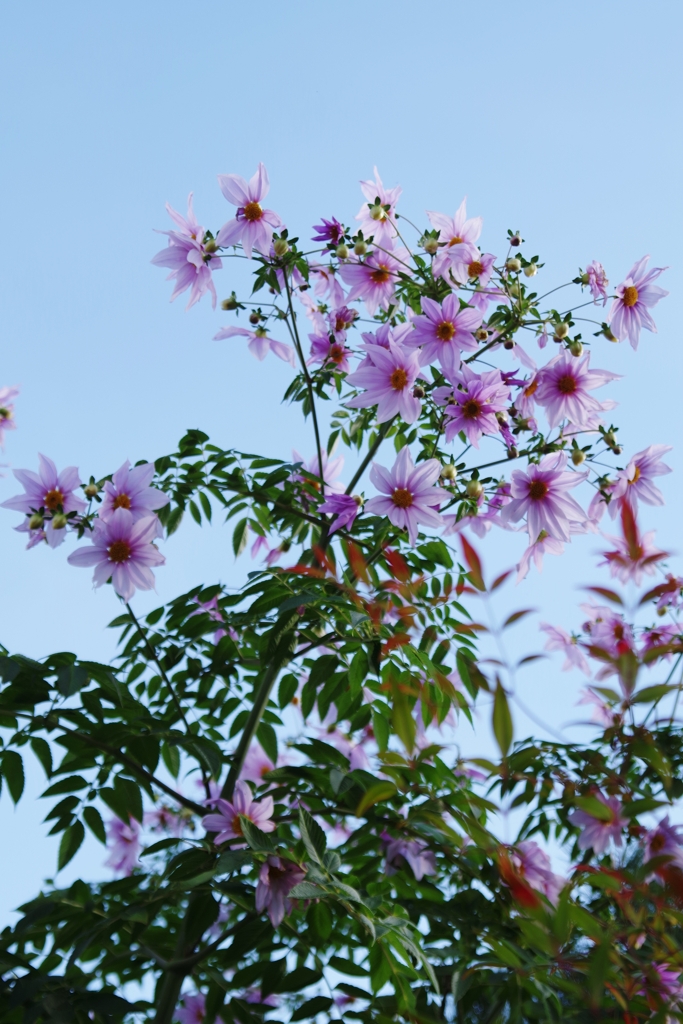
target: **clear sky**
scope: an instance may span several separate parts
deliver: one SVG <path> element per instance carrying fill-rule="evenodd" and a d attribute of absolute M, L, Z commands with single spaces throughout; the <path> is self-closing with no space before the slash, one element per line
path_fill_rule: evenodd
<path fill-rule="evenodd" d="M 128 459 L 153 458 L 172 450 L 186 427 L 201 427 L 221 444 L 288 458 L 292 446 L 312 455 L 312 438 L 295 410 L 280 406 L 288 369 L 272 357 L 258 365 L 240 341 L 212 342 L 212 335 L 227 320 L 206 301 L 185 314 L 182 299 L 169 306 L 170 287 L 149 260 L 164 241 L 151 228 L 166 228 L 165 200 L 182 211 L 192 189 L 200 222 L 218 228 L 231 214 L 215 183 L 217 172 L 251 174 L 262 159 L 271 177 L 270 203 L 303 239 L 320 216 L 336 215 L 350 224 L 362 200 L 357 183 L 377 165 L 387 185 L 402 184 L 401 210 L 421 224 L 427 208 L 452 213 L 467 193 L 470 213 L 484 216 L 483 246 L 498 254 L 508 227 L 523 231 L 527 255 L 540 254 L 548 287 L 575 276 L 578 266 L 599 258 L 616 284 L 643 253 L 670 269 L 659 282 L 672 293 L 655 311 L 659 334 L 644 334 L 637 354 L 626 345 L 596 344 L 593 361 L 626 376 L 611 388 L 626 454 L 655 442 L 675 445 L 668 461 L 678 472 L 662 481 L 668 505 L 645 516 L 662 546 L 679 551 L 681 480 L 681 260 L 681 5 L 673 0 L 618 0 L 469 4 L 436 0 L 422 5 L 396 0 L 239 4 L 212 0 L 50 4 L 44 1 L 3 6 L 0 16 L 0 162 L 6 239 L 2 252 L 0 384 L 20 384 L 16 432 L 8 437 L 5 459 L 13 467 L 36 467 L 38 450 L 99 478 Z M 114 652 L 113 635 L 104 628 L 119 609 L 110 587 L 93 594 L 87 572 L 66 566 L 65 549 L 24 551 L 15 513 L 0 512 L 3 589 L 1 641 L 36 658 L 59 649 L 105 660 Z M 227 532 L 187 524 L 165 547 L 168 563 L 158 574 L 158 593 L 135 598 L 141 613 L 199 582 L 236 582 L 251 565 L 234 565 Z M 30 895 L 55 863 L 55 844 L 30 800 L 13 812 L 4 794 L 0 806 L 3 834 L 19 828 L 27 841 L 3 846 L 0 879 L 0 914 Z M 577 586 L 594 578 L 595 537 L 587 536 L 512 594 L 507 603 L 542 606 L 544 619 L 571 627 L 580 623 Z M 574 718 L 578 681 L 545 663 L 520 684 L 524 700 L 555 725 Z M 515 564 L 523 539 L 500 533 L 482 551 L 492 569 Z M 62 875 L 96 871 L 103 855 L 93 842 Z M 243 280 L 230 264 L 215 278 L 222 298 Z M 531 623 L 519 635 L 519 652 L 542 644 Z M 17 490 L 8 469 L 0 484 L 0 501 Z M 519 732 L 532 727 L 518 709 Z"/>

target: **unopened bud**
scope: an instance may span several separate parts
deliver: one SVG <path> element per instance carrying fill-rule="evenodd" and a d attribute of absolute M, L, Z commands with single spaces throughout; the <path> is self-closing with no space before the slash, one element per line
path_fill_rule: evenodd
<path fill-rule="evenodd" d="M 234 293 L 231 296 L 223 300 L 221 304 L 221 308 L 225 311 L 235 310 L 238 305 L 236 297 Z"/>
<path fill-rule="evenodd" d="M 603 331 L 604 336 L 606 337 L 609 342 L 617 343 L 619 340 L 613 333 L 609 327 L 606 327 Z"/>
<path fill-rule="evenodd" d="M 516 280 L 512 280 L 509 285 L 509 291 L 511 295 L 515 298 L 519 298 L 521 293 L 520 288 L 520 283 Z"/>
<path fill-rule="evenodd" d="M 99 493 L 99 489 L 97 485 L 93 483 L 90 483 L 84 486 L 84 492 L 87 497 L 91 499 L 95 497 Z"/>
<path fill-rule="evenodd" d="M 386 219 L 386 212 L 382 204 L 378 202 L 369 205 L 369 211 L 372 219 L 378 221 L 382 221 Z"/>
<path fill-rule="evenodd" d="M 451 482 L 455 481 L 457 477 L 457 467 L 453 464 L 446 464 L 441 471 L 441 476 L 442 478 Z"/>
<path fill-rule="evenodd" d="M 261 318 L 260 314 L 256 312 L 252 312 L 249 316 L 249 322 L 253 325 L 259 325 Z"/>
<path fill-rule="evenodd" d="M 412 390 L 412 394 L 414 398 L 421 399 L 425 397 L 426 393 L 425 389 L 419 385 L 415 385 Z"/>
<path fill-rule="evenodd" d="M 507 424 L 508 420 L 507 413 L 503 410 L 501 410 L 495 413 L 497 422 L 502 425 Z"/>
<path fill-rule="evenodd" d="M 353 494 L 355 495 L 352 495 L 353 499 L 359 507 L 362 507 L 364 503 L 363 497 L 357 494 Z"/>
<path fill-rule="evenodd" d="M 583 346 L 581 342 L 577 340 L 572 342 L 568 347 L 571 354 L 575 357 L 580 357 L 583 352 Z"/>
<path fill-rule="evenodd" d="M 524 267 L 524 271 L 525 276 L 529 277 L 533 277 L 537 274 L 538 268 L 535 263 L 531 263 Z"/>
<path fill-rule="evenodd" d="M 438 239 L 431 236 L 425 236 L 420 240 L 420 244 L 428 254 L 433 255 L 438 251 L 439 246 Z"/>
<path fill-rule="evenodd" d="M 516 273 L 520 271 L 522 265 L 520 260 L 516 258 L 511 258 L 506 261 L 505 267 L 508 271 Z"/>
<path fill-rule="evenodd" d="M 615 455 L 618 455 L 622 454 L 622 447 L 619 445 L 615 445 L 612 450 Z"/>
<path fill-rule="evenodd" d="M 37 530 L 42 528 L 44 523 L 43 517 L 38 513 L 33 513 L 29 519 L 29 530 Z"/>
<path fill-rule="evenodd" d="M 555 325 L 554 334 L 556 339 L 562 340 L 568 336 L 569 332 L 569 328 L 568 324 L 562 322 Z"/>
<path fill-rule="evenodd" d="M 368 250 L 368 246 L 366 242 L 362 240 L 358 240 L 354 246 L 354 255 L 361 256 L 365 255 Z"/>
<path fill-rule="evenodd" d="M 210 253 L 214 253 L 218 250 L 218 246 L 215 239 L 210 239 L 204 243 L 204 248 L 205 252 Z"/>
<path fill-rule="evenodd" d="M 282 238 L 278 238 L 273 241 L 273 250 L 276 257 L 280 258 L 284 256 L 288 252 L 290 248 L 288 242 Z"/>
<path fill-rule="evenodd" d="M 511 339 L 506 339 L 503 344 L 504 349 L 508 350 L 512 350 L 514 348 L 515 342 Z"/>
<path fill-rule="evenodd" d="M 658 608 L 656 614 L 660 617 L 666 616 L 668 608 L 664 607 L 660 607 L 661 608 Z"/>
<path fill-rule="evenodd" d="M 510 237 L 510 245 L 514 247 L 518 247 L 521 243 L 521 236 L 517 233 Z"/>
<path fill-rule="evenodd" d="M 341 243 L 336 249 L 336 254 L 339 259 L 344 259 L 348 258 L 349 254 L 349 248 L 345 243 Z"/>
<path fill-rule="evenodd" d="M 608 446 L 613 447 L 616 443 L 616 436 L 613 431 L 610 430 L 604 434 L 603 440 Z"/>
<path fill-rule="evenodd" d="M 68 522 L 66 515 L 62 513 L 58 513 L 52 516 L 52 523 L 53 529 L 58 530 L 65 528 Z"/>
<path fill-rule="evenodd" d="M 466 486 L 466 491 L 469 497 L 476 499 L 482 495 L 483 491 L 483 485 L 476 479 L 471 479 Z"/>
<path fill-rule="evenodd" d="M 512 445 L 507 450 L 507 457 L 510 459 L 515 459 L 519 457 L 519 452 L 516 446 Z"/>
<path fill-rule="evenodd" d="M 488 331 L 484 328 L 479 328 L 475 333 L 475 338 L 479 341 L 486 341 L 488 337 Z"/>
<path fill-rule="evenodd" d="M 574 465 L 577 466 L 581 465 L 586 459 L 586 454 L 580 449 L 576 448 L 571 451 L 571 460 Z"/>

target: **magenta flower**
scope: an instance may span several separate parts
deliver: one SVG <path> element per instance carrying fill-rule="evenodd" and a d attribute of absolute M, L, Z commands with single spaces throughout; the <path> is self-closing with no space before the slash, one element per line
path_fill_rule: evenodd
<path fill-rule="evenodd" d="M 606 851 L 612 839 L 617 846 L 623 845 L 622 830 L 628 826 L 628 819 L 622 815 L 622 805 L 616 797 L 606 797 L 600 793 L 595 793 L 596 798 L 605 806 L 605 816 L 600 818 L 582 810 L 575 810 L 568 817 L 571 823 L 582 829 L 578 842 L 579 848 L 585 850 L 592 848 L 597 856 Z"/>
<path fill-rule="evenodd" d="M 383 837 L 388 843 L 385 854 L 385 870 L 387 875 L 392 875 L 407 864 L 411 869 L 416 880 L 420 882 L 425 875 L 433 875 L 437 873 L 437 867 L 434 853 L 427 848 L 425 843 L 419 840 L 410 840 L 400 839 L 392 840 L 385 834 Z"/>
<path fill-rule="evenodd" d="M 532 560 L 538 572 L 542 571 L 543 558 L 545 554 L 561 555 L 564 550 L 564 543 L 549 536 L 546 531 L 542 529 L 537 538 L 525 550 L 517 566 L 517 584 L 526 577 L 531 567 Z"/>
<path fill-rule="evenodd" d="M 391 523 L 401 529 L 407 529 L 411 545 L 417 542 L 418 526 L 422 524 L 436 528 L 444 523 L 437 509 L 446 496 L 443 490 L 433 485 L 440 475 L 441 467 L 437 460 L 430 459 L 415 466 L 407 446 L 400 451 L 391 472 L 374 462 L 370 475 L 371 482 L 385 495 L 371 498 L 366 504 L 366 511 L 375 514 L 388 516 Z"/>
<path fill-rule="evenodd" d="M 538 384 L 535 396 L 536 403 L 544 407 L 549 425 L 554 428 L 564 419 L 579 429 L 594 429 L 598 423 L 597 415 L 607 407 L 589 394 L 592 390 L 605 384 L 610 381 L 620 379 L 620 375 L 604 370 L 589 369 L 590 354 L 586 354 L 583 358 L 576 358 L 567 351 L 563 351 L 552 359 L 539 373 L 536 379 Z"/>
<path fill-rule="evenodd" d="M 565 656 L 565 661 L 562 667 L 563 672 L 569 670 L 573 667 L 580 669 L 587 677 L 591 677 L 591 671 L 583 653 L 578 645 L 578 637 L 568 634 L 564 629 L 545 623 L 540 623 L 539 628 L 549 636 L 544 649 L 548 651 L 561 651 Z"/>
<path fill-rule="evenodd" d="M 291 908 L 291 901 L 287 898 L 291 890 L 305 878 L 305 870 L 295 863 L 276 856 L 268 856 L 266 860 L 261 867 L 255 894 L 255 903 L 256 909 L 259 913 L 266 909 L 272 925 L 277 928 Z"/>
<path fill-rule="evenodd" d="M 355 322 L 359 316 L 358 310 L 349 308 L 346 304 L 331 310 L 326 318 L 331 332 L 337 341 L 341 341 L 345 340 L 347 331 Z"/>
<path fill-rule="evenodd" d="M 310 277 L 314 284 L 314 294 L 322 298 L 327 298 L 331 306 L 336 308 L 343 305 L 345 301 L 344 291 L 337 277 L 337 272 L 334 266 L 323 266 L 311 261 L 310 266 Z M 302 302 L 306 303 L 306 292 L 299 293 Z"/>
<path fill-rule="evenodd" d="M 421 412 L 421 402 L 412 395 L 412 389 L 417 379 L 421 375 L 419 355 L 390 341 L 387 349 L 375 344 L 366 348 L 370 359 L 347 377 L 347 382 L 355 387 L 362 387 L 367 390 L 345 403 L 352 408 L 367 408 L 377 405 L 377 421 L 382 423 L 398 415 L 408 424 L 415 422 Z"/>
<path fill-rule="evenodd" d="M 223 340 L 236 336 L 241 336 L 249 339 L 248 346 L 249 350 L 259 361 L 263 361 L 270 350 L 282 360 L 295 367 L 296 363 L 294 350 L 289 346 L 268 336 L 265 328 L 259 327 L 254 331 L 235 326 L 230 326 L 222 329 L 214 336 L 214 340 Z"/>
<path fill-rule="evenodd" d="M 438 212 L 426 212 L 433 227 L 438 228 L 440 248 L 434 260 L 433 271 L 435 275 L 446 275 L 451 263 L 475 260 L 478 251 L 476 245 L 481 233 L 483 222 L 481 217 L 467 219 L 465 197 L 452 219 Z"/>
<path fill-rule="evenodd" d="M 149 485 L 154 476 L 155 468 L 152 462 L 131 468 L 128 460 L 113 474 L 112 480 L 104 483 L 104 498 L 99 510 L 99 518 L 106 522 L 117 508 L 129 509 L 135 521 L 153 515 L 154 511 L 168 504 L 170 499 L 165 493 Z"/>
<path fill-rule="evenodd" d="M 34 513 L 41 513 L 45 516 L 44 531 L 47 542 L 53 549 L 63 542 L 67 534 L 64 524 L 55 529 L 52 523 L 52 516 L 58 513 L 68 514 L 73 512 L 82 513 L 86 508 L 86 503 L 75 497 L 74 492 L 81 484 L 77 467 L 68 467 L 60 473 L 51 459 L 39 454 L 39 470 L 37 474 L 28 470 L 14 470 L 14 475 L 24 488 L 24 494 L 14 496 L 4 501 L 0 507 L 22 512 L 30 516 Z"/>
<path fill-rule="evenodd" d="M 107 844 L 110 849 L 110 855 L 105 864 L 116 872 L 126 875 L 131 875 L 137 862 L 140 849 L 140 825 L 132 816 L 127 823 L 115 816 L 109 822 L 107 828 Z"/>
<path fill-rule="evenodd" d="M 520 877 L 533 889 L 545 895 L 551 904 L 556 905 L 558 901 L 560 893 L 567 881 L 561 876 L 552 872 L 550 858 L 535 841 L 523 841 L 517 843 L 512 855 L 512 861 Z"/>
<path fill-rule="evenodd" d="M 592 707 L 591 722 L 595 723 L 607 728 L 614 724 L 615 716 L 609 704 L 595 692 L 589 688 L 584 688 L 581 692 L 581 699 L 575 703 L 578 705 L 588 705 Z"/>
<path fill-rule="evenodd" d="M 96 521 L 91 536 L 92 544 L 86 547 L 77 548 L 67 559 L 70 564 L 79 567 L 95 567 L 93 582 L 95 587 L 99 587 L 111 579 L 116 593 L 125 601 L 130 601 L 136 589 L 145 590 L 154 589 L 155 579 L 151 567 L 165 564 L 165 558 L 154 545 L 153 540 L 157 535 L 158 522 L 156 516 L 150 515 L 136 522 L 131 512 L 124 508 L 116 508 L 105 523 L 101 520 Z"/>
<path fill-rule="evenodd" d="M 643 861 L 646 863 L 654 858 L 665 857 L 669 859 L 656 868 L 654 874 L 662 880 L 667 869 L 672 866 L 683 871 L 683 837 L 680 833 L 681 825 L 671 825 L 667 814 L 655 828 L 647 832 L 643 838 Z"/>
<path fill-rule="evenodd" d="M 366 238 L 372 235 L 377 245 L 392 248 L 393 244 L 393 239 L 396 235 L 395 218 L 395 207 L 402 192 L 402 188 L 398 186 L 388 189 L 384 187 L 376 167 L 374 167 L 375 180 L 360 181 L 361 190 L 368 202 L 362 206 L 355 219 L 358 220 Z"/>
<path fill-rule="evenodd" d="M 565 451 L 544 456 L 537 465 L 531 464 L 524 470 L 518 470 L 512 473 L 511 484 L 512 501 L 501 510 L 500 517 L 505 522 L 517 522 L 526 515 L 530 541 L 536 541 L 542 530 L 556 540 L 569 541 L 572 527 L 585 527 L 586 516 L 583 510 L 567 491 L 576 486 L 586 477 L 582 474 L 565 472 L 567 457 Z"/>
<path fill-rule="evenodd" d="M 461 310 L 458 296 L 450 293 L 441 306 L 435 300 L 425 297 L 421 298 L 421 307 L 424 313 L 413 320 L 414 330 L 406 339 L 406 344 L 413 346 L 422 346 L 420 354 L 420 362 L 423 366 L 437 359 L 447 372 L 452 374 L 457 372 L 462 351 L 474 351 L 478 345 L 472 333 L 482 324 L 482 312 L 469 306 Z"/>
<path fill-rule="evenodd" d="M 499 370 L 492 370 L 480 375 L 470 369 L 467 365 L 463 364 L 460 373 L 448 374 L 456 388 L 437 388 L 433 395 L 436 402 L 446 404 L 446 415 L 445 438 L 448 443 L 462 430 L 465 434 L 469 443 L 478 449 L 480 438 L 485 434 L 496 434 L 502 428 L 495 414 L 504 410 L 509 400 L 509 391 L 502 379 Z"/>
<path fill-rule="evenodd" d="M 641 583 L 643 574 L 655 575 L 657 563 L 666 558 L 668 553 L 657 549 L 652 542 L 656 531 L 650 531 L 641 536 L 636 528 L 630 532 L 628 537 L 621 537 L 605 534 L 605 538 L 614 544 L 614 549 L 602 552 L 605 561 L 598 564 L 609 566 L 611 577 L 619 579 L 623 584 L 632 580 L 638 587 Z"/>
<path fill-rule="evenodd" d="M 19 393 L 19 389 L 15 387 L 2 387 L 0 390 L 0 447 L 4 447 L 4 432 L 7 430 L 13 430 L 17 428 L 13 418 L 14 408 L 13 399 L 17 397 Z"/>
<path fill-rule="evenodd" d="M 239 777 L 244 780 L 250 781 L 258 785 L 264 781 L 264 776 L 275 769 L 275 765 L 265 753 L 259 743 L 255 742 L 251 745 L 245 758 L 243 766 Z"/>
<path fill-rule="evenodd" d="M 221 228 L 216 239 L 220 247 L 241 243 L 247 257 L 252 258 L 252 248 L 267 256 L 269 252 L 274 231 L 284 226 L 277 214 L 261 205 L 269 190 L 269 179 L 264 165 L 260 162 L 257 170 L 248 183 L 241 176 L 233 174 L 224 174 L 218 175 L 219 186 L 225 198 L 237 208 L 235 218 L 227 222 Z"/>
<path fill-rule="evenodd" d="M 329 529 L 330 535 L 340 529 L 345 528 L 350 530 L 360 509 L 359 501 L 356 497 L 344 494 L 329 494 L 323 504 L 319 506 L 318 511 L 336 516 Z"/>
<path fill-rule="evenodd" d="M 664 504 L 664 498 L 660 490 L 652 482 L 654 478 L 672 472 L 671 468 L 661 461 L 661 456 L 673 449 L 667 445 L 652 445 L 633 456 L 625 470 L 620 472 L 611 490 L 612 500 L 608 507 L 612 519 L 619 513 L 622 502 L 627 502 L 635 513 L 638 508 L 638 500 L 642 501 L 646 504 L 657 506 Z"/>
<path fill-rule="evenodd" d="M 650 257 L 647 255 L 633 265 L 627 277 L 616 289 L 616 296 L 613 302 L 608 319 L 611 329 L 619 340 L 628 339 L 633 349 L 637 349 L 641 329 L 644 327 L 653 333 L 657 332 L 656 326 L 649 312 L 668 292 L 651 283 L 667 268 L 654 268 L 647 273 L 645 269 Z"/>
<path fill-rule="evenodd" d="M 395 299 L 395 292 L 399 273 L 410 274 L 412 271 L 402 258 L 408 253 L 402 249 L 391 253 L 375 250 L 364 260 L 351 259 L 339 265 L 339 273 L 343 281 L 351 289 L 346 298 L 347 302 L 362 299 L 370 316 L 374 316 L 378 308 L 387 309 Z"/>
<path fill-rule="evenodd" d="M 319 241 L 328 243 L 323 251 L 324 252 L 339 245 L 343 238 L 345 233 L 344 225 L 334 217 L 330 220 L 321 217 L 322 223 L 319 225 L 314 225 L 313 229 L 316 233 L 312 238 L 313 241 Z"/>
<path fill-rule="evenodd" d="M 609 282 L 602 264 L 597 261 L 593 261 L 586 267 L 586 275 L 588 279 L 588 285 L 596 305 L 601 298 L 603 306 L 607 303 L 607 286 Z"/>
<path fill-rule="evenodd" d="M 251 789 L 244 781 L 238 781 L 235 786 L 232 802 L 221 798 L 216 801 L 217 813 L 206 816 L 202 819 L 202 825 L 209 832 L 216 833 L 215 844 L 221 844 L 229 839 L 243 836 L 240 816 L 246 817 L 263 832 L 273 832 L 277 825 L 271 820 L 274 804 L 271 796 L 266 797 L 260 802 L 253 801 Z"/>
<path fill-rule="evenodd" d="M 338 372 L 346 373 L 350 370 L 349 358 L 352 354 L 350 349 L 346 348 L 344 343 L 333 339 L 329 334 L 321 335 L 309 334 L 311 344 L 309 364 L 319 363 Z"/>
<path fill-rule="evenodd" d="M 189 288 L 191 289 L 187 310 L 208 291 L 212 296 L 212 306 L 216 307 L 216 293 L 211 271 L 222 268 L 222 261 L 216 254 L 216 243 L 206 235 L 205 229 L 196 222 L 192 202 L 192 192 L 188 199 L 188 212 L 185 219 L 170 206 L 166 204 L 167 211 L 180 230 L 158 232 L 168 236 L 171 245 L 156 254 L 151 261 L 152 265 L 171 268 L 167 280 L 175 280 L 175 286 L 170 301 Z"/>
<path fill-rule="evenodd" d="M 200 993 L 184 994 L 182 998 L 183 1006 L 174 1010 L 174 1019 L 181 1024 L 203 1024 L 205 1016 L 205 997 Z"/>

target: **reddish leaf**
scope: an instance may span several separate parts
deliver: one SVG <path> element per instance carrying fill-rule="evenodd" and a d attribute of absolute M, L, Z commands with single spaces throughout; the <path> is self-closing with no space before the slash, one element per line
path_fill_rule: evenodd
<path fill-rule="evenodd" d="M 503 629 L 510 625 L 518 621 L 523 617 L 536 611 L 535 609 L 524 609 L 511 614 L 503 624 Z"/>
<path fill-rule="evenodd" d="M 538 893 L 528 885 L 518 873 L 507 852 L 501 851 L 499 855 L 499 869 L 502 881 L 509 889 L 514 900 L 523 906 L 531 909 L 540 906 L 542 901 Z"/>
<path fill-rule="evenodd" d="M 367 564 L 359 547 L 349 540 L 347 546 L 348 558 L 353 572 L 356 577 L 367 583 L 369 582 Z"/>
<path fill-rule="evenodd" d="M 504 583 L 506 579 L 510 576 L 513 570 L 509 570 L 504 572 L 496 578 L 491 586 L 490 590 L 493 591 L 495 590 Z"/>
<path fill-rule="evenodd" d="M 388 548 L 384 548 L 384 555 L 391 569 L 394 576 L 401 581 L 404 582 L 408 580 L 410 576 L 410 569 L 404 558 L 399 553 Z"/>
<path fill-rule="evenodd" d="M 595 593 L 603 598 L 619 605 L 623 605 L 623 600 L 615 591 L 605 588 L 592 586 L 584 588 L 590 592 Z"/>
<path fill-rule="evenodd" d="M 637 561 L 642 554 L 642 552 L 637 524 L 633 511 L 629 503 L 625 501 L 622 504 L 621 514 L 622 530 L 629 549 L 629 555 L 632 561 Z"/>
<path fill-rule="evenodd" d="M 481 562 L 477 552 L 462 534 L 460 538 L 465 560 L 469 568 L 469 576 L 472 583 L 479 591 L 485 591 L 486 587 L 483 578 L 483 572 Z"/>

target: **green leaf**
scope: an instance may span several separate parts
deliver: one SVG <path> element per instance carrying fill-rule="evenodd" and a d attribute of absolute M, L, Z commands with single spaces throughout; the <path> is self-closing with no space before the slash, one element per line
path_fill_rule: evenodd
<path fill-rule="evenodd" d="M 243 815 L 239 815 L 243 835 L 251 849 L 258 852 L 272 852 L 275 848 L 273 843 L 266 833 L 262 831 L 251 821 Z"/>
<path fill-rule="evenodd" d="M 30 744 L 32 749 L 42 766 L 48 779 L 52 776 L 52 758 L 51 749 L 48 743 L 43 739 L 39 737 L 31 737 Z"/>
<path fill-rule="evenodd" d="M 387 748 L 390 734 L 390 727 L 389 722 L 386 716 L 373 707 L 372 714 L 373 730 L 380 752 L 384 752 Z"/>
<path fill-rule="evenodd" d="M 340 973 L 350 976 L 359 977 L 364 977 L 368 975 L 367 969 L 351 961 L 335 955 L 330 958 L 329 965 Z"/>
<path fill-rule="evenodd" d="M 257 738 L 267 756 L 273 764 L 277 764 L 278 752 L 277 737 L 273 726 L 261 720 L 257 730 Z"/>
<path fill-rule="evenodd" d="M 183 842 L 180 838 L 167 838 L 158 841 L 147 848 L 140 853 L 140 857 L 146 857 L 155 854 Z"/>
<path fill-rule="evenodd" d="M 407 751 L 411 753 L 414 747 L 416 728 L 415 720 L 412 715 L 406 694 L 396 686 L 393 690 L 392 698 L 393 702 L 392 715 L 392 723 L 394 731 L 398 735 Z"/>
<path fill-rule="evenodd" d="M 327 897 L 330 895 L 328 891 L 315 883 L 304 881 L 299 883 L 290 890 L 289 896 L 298 899 L 315 899 Z"/>
<path fill-rule="evenodd" d="M 361 817 L 365 811 L 377 803 L 391 798 L 397 795 L 398 790 L 394 784 L 387 781 L 383 781 L 378 783 L 367 790 L 361 799 L 356 809 L 355 814 L 356 817 Z"/>
<path fill-rule="evenodd" d="M 314 819 L 310 813 L 304 809 L 300 807 L 299 816 L 299 826 L 303 842 L 310 857 L 317 862 L 321 863 L 327 846 L 325 834 L 322 829 Z"/>
<path fill-rule="evenodd" d="M 61 779 L 56 783 L 45 790 L 41 797 L 49 797 L 68 793 L 75 792 L 88 786 L 88 782 L 80 776 L 76 775 Z"/>
<path fill-rule="evenodd" d="M 495 737 L 503 757 L 507 755 L 513 740 L 513 725 L 507 697 L 501 683 L 497 681 L 494 697 L 492 723 Z"/>
<path fill-rule="evenodd" d="M 60 670 L 57 676 L 57 688 L 62 695 L 66 697 L 72 696 L 84 687 L 89 682 L 89 675 L 81 666 L 73 664 Z"/>
<path fill-rule="evenodd" d="M 106 834 L 105 827 L 99 812 L 93 805 L 87 805 L 83 811 L 83 817 L 87 826 L 96 838 L 104 845 L 106 845 Z"/>
<path fill-rule="evenodd" d="M 24 787 L 24 771 L 22 758 L 16 751 L 10 750 L 5 750 L 2 756 L 2 773 L 7 782 L 11 797 L 15 804 L 20 800 Z"/>
<path fill-rule="evenodd" d="M 177 779 L 180 771 L 180 754 L 177 746 L 165 743 L 161 745 L 161 754 L 162 760 L 165 766 L 174 779 Z"/>
<path fill-rule="evenodd" d="M 286 674 L 288 675 L 283 676 L 279 684 L 278 693 L 278 705 L 281 710 L 291 703 L 292 699 L 295 695 L 298 687 L 298 678 L 291 673 Z"/>
<path fill-rule="evenodd" d="M 630 699 L 632 703 L 654 702 L 659 700 L 667 694 L 679 688 L 677 685 L 659 684 L 645 687 L 635 692 Z"/>
<path fill-rule="evenodd" d="M 184 511 L 181 506 L 177 506 L 172 509 L 168 516 L 166 523 L 166 528 L 167 536 L 171 536 L 179 527 L 182 520 Z"/>
<path fill-rule="evenodd" d="M 248 519 L 246 518 L 239 521 L 235 527 L 233 532 L 232 543 L 233 551 L 236 558 L 243 552 L 247 544 L 248 536 Z"/>
<path fill-rule="evenodd" d="M 85 831 L 83 825 L 80 821 L 76 821 L 64 831 L 59 848 L 57 871 L 61 870 L 74 856 L 82 844 L 85 835 Z"/>
<path fill-rule="evenodd" d="M 322 972 L 308 967 L 299 967 L 285 976 L 276 986 L 275 991 L 279 993 L 296 992 L 316 983 L 322 978 Z"/>
<path fill-rule="evenodd" d="M 210 522 L 212 518 L 212 509 L 211 504 L 205 492 L 201 491 L 199 494 L 199 499 L 203 509 L 206 519 Z"/>
<path fill-rule="evenodd" d="M 306 1002 L 293 1013 L 290 1019 L 292 1022 L 305 1020 L 307 1018 L 313 1020 L 317 1014 L 326 1012 L 331 1006 L 333 1002 L 332 998 L 321 996 L 316 996 Z"/>

